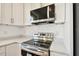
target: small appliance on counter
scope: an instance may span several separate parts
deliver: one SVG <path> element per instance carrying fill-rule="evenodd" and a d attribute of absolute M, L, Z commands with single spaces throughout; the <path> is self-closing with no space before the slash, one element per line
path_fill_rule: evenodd
<path fill-rule="evenodd" d="M 38 32 L 40 33 L 36 33 L 33 35 L 33 39 L 30 40 L 22 43 L 21 46 L 22 44 L 22 55 L 25 56 L 28 54 L 31 54 L 33 56 L 50 56 L 50 48 L 51 44 L 54 39 L 54 35 L 51 33 L 46 33 L 40 32 L 42 33 Z"/>

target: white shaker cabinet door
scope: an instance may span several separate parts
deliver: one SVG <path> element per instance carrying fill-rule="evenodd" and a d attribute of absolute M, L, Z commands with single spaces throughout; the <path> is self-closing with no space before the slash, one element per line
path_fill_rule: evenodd
<path fill-rule="evenodd" d="M 10 44 L 6 46 L 6 56 L 20 56 L 21 54 L 21 50 L 18 43 L 12 43 L 14 44 Z"/>
<path fill-rule="evenodd" d="M 2 24 L 11 24 L 11 6 L 12 8 L 11 3 L 2 3 L 1 6 L 1 14 Z"/>
<path fill-rule="evenodd" d="M 56 3 L 55 6 L 55 16 L 56 20 L 55 23 L 64 23 L 65 21 L 65 19 L 66 15 L 65 17 L 66 11 L 66 4 L 64 3 Z"/>
<path fill-rule="evenodd" d="M 37 9 L 41 7 L 41 4 L 39 3 L 31 3 L 31 10 Z"/>
<path fill-rule="evenodd" d="M 0 5 L 0 25 L 2 23 L 1 14 L 1 2 Z"/>
<path fill-rule="evenodd" d="M 31 8 L 31 3 L 25 3 L 24 6 L 24 24 L 27 25 L 31 25 L 31 18 L 30 14 Z"/>
<path fill-rule="evenodd" d="M 4 47 L 0 47 L 0 56 L 5 56 L 5 47 L 3 46 Z"/>
<path fill-rule="evenodd" d="M 23 25 L 23 20 L 24 22 L 23 15 L 23 4 L 21 3 L 13 3 L 12 6 L 12 17 L 14 25 Z"/>

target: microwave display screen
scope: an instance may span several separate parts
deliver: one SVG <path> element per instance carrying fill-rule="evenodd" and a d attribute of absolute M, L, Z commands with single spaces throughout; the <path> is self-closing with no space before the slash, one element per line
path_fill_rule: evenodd
<path fill-rule="evenodd" d="M 43 19 L 47 19 L 47 7 L 48 6 L 44 7 L 34 10 L 31 11 L 31 18 L 34 20 L 38 20 L 39 18 L 39 20 Z"/>

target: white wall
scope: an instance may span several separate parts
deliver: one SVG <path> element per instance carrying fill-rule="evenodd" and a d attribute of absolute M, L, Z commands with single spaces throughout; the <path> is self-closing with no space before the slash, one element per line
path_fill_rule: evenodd
<path fill-rule="evenodd" d="M 62 37 L 63 35 L 63 30 L 64 32 L 63 28 L 64 30 L 63 24 L 58 24 L 60 25 L 56 24 L 47 24 L 43 25 L 38 25 L 34 26 L 36 25 L 30 26 L 26 26 L 25 30 L 23 30 L 27 33 L 25 33 L 28 37 L 28 35 L 31 36 L 35 33 L 40 32 L 46 32 L 53 33 L 57 36 L 61 38 L 64 38 Z"/>
<path fill-rule="evenodd" d="M 65 35 L 64 34 L 65 44 L 67 49 L 67 53 L 68 51 L 69 55 L 73 55 L 73 4 L 67 3 L 66 6 L 66 20 L 64 26 L 64 31 L 65 29 L 64 33 Z"/>
<path fill-rule="evenodd" d="M 49 33 L 54 33 L 55 37 L 54 39 L 55 46 L 53 46 L 53 43 L 51 47 L 51 50 L 54 50 L 59 52 L 67 53 L 67 49 L 65 49 L 66 48 L 66 45 L 65 45 L 64 31 L 66 31 L 64 30 L 64 24 L 45 24 L 45 25 L 37 25 L 37 26 L 27 26 L 24 31 L 26 31 L 26 33 L 24 32 L 26 36 L 32 36 L 34 33 L 37 33 L 37 32 L 49 32 Z M 64 50 L 61 49 L 64 49 Z M 54 48 L 54 47 L 56 47 Z M 63 46 L 62 45 L 63 45 Z M 62 51 L 61 50 L 62 50 Z M 63 51 L 64 51 L 64 52 Z M 69 55 L 69 54 L 68 54 Z"/>
<path fill-rule="evenodd" d="M 5 37 L 7 37 L 18 36 L 22 34 L 22 28 L 21 27 L 13 26 L 1 25 L 0 26 L 0 38 Z"/>

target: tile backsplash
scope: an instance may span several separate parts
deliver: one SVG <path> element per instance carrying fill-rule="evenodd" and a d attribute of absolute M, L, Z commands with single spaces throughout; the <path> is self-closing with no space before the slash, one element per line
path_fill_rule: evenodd
<path fill-rule="evenodd" d="M 22 34 L 22 30 L 21 27 L 11 26 L 4 25 L 0 25 L 0 38 L 5 37 L 18 36 Z"/>
<path fill-rule="evenodd" d="M 41 32 L 54 33 L 55 37 L 57 38 L 58 37 L 62 39 L 64 38 L 64 24 L 57 24 L 59 25 L 55 24 L 46 24 L 48 25 L 43 25 L 31 26 L 27 26 L 24 30 L 25 35 L 32 36 L 34 33 Z M 26 33 L 25 34 L 25 32 L 26 32 Z"/>

